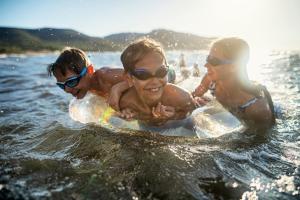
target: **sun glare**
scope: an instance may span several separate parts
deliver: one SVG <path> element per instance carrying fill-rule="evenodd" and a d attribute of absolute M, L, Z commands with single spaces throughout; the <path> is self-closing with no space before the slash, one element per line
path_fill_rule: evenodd
<path fill-rule="evenodd" d="M 269 53 L 271 53 L 267 50 L 265 50 L 254 48 L 252 49 L 250 49 L 250 59 L 248 64 L 247 67 L 248 74 L 250 79 L 253 80 L 261 82 L 263 82 L 262 77 L 263 79 L 263 76 L 261 72 L 261 69 L 262 65 L 268 64 L 270 58 L 269 57 Z"/>
<path fill-rule="evenodd" d="M 221 37 L 228 37 L 235 36 L 240 37 L 246 40 L 250 47 L 250 58 L 247 69 L 250 79 L 254 80 L 261 81 L 260 72 L 260 67 L 268 62 L 268 53 L 272 46 L 269 41 L 264 38 L 262 40 L 261 25 L 265 23 L 264 20 L 269 20 L 264 17 L 268 11 L 268 1 L 251 0 L 253 1 L 243 0 L 231 0 L 227 1 L 218 0 L 208 3 L 210 7 L 207 9 L 215 11 L 210 14 L 211 18 L 209 18 L 210 23 L 208 29 Z"/>
<path fill-rule="evenodd" d="M 209 35 L 214 35 L 222 37 L 231 36 L 237 36 L 242 38 L 248 41 L 251 46 L 259 46 L 260 48 L 264 48 L 272 46 L 266 38 L 269 36 L 264 32 L 265 28 L 265 24 L 271 25 L 269 22 L 271 17 L 267 15 L 270 10 L 268 7 L 268 1 L 252 0 L 253 1 L 245 0 L 230 0 L 226 1 L 220 0 L 206 2 L 201 1 L 197 4 L 203 8 L 203 12 L 196 15 L 199 21 L 205 16 L 209 16 L 205 23 L 205 31 L 202 26 L 198 28 L 198 32 L 209 33 Z"/>

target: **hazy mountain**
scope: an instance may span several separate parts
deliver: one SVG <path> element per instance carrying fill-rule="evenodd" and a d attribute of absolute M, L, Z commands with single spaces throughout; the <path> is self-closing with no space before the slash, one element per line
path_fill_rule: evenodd
<path fill-rule="evenodd" d="M 177 32 L 161 29 L 156 29 L 158 30 L 154 30 L 148 34 L 147 35 L 152 38 L 162 43 L 165 49 L 182 49 L 191 50 L 208 49 L 212 41 L 216 39 L 217 38 L 211 38 L 203 37 L 187 33 L 183 33 Z"/>
<path fill-rule="evenodd" d="M 95 51 L 111 51 L 118 50 L 117 47 L 112 44 L 113 43 L 102 38 L 88 36 L 76 31 L 69 29 L 54 29 L 50 28 L 34 29 L 5 28 L 0 28 L 0 52 L 4 53 L 17 52 L 30 51 L 53 50 L 60 50 L 66 46 L 72 46 L 80 48 L 84 50 Z"/>
<path fill-rule="evenodd" d="M 0 53 L 16 53 L 28 51 L 57 50 L 61 50 L 63 47 L 68 46 L 77 47 L 89 51 L 112 51 L 123 50 L 127 44 L 138 38 L 145 37 L 150 37 L 162 43 L 165 49 L 195 50 L 200 49 L 207 49 L 209 45 L 214 38 L 208 38 L 186 33 L 182 33 L 161 29 L 154 30 L 149 33 L 120 33 L 107 36 L 103 38 L 97 37 L 91 37 L 71 29 L 56 29 L 52 28 L 32 29 L 10 28 L 4 27 L 0 27 Z"/>
<path fill-rule="evenodd" d="M 128 32 L 130 33 L 120 33 L 109 35 L 103 38 L 110 41 L 111 41 L 115 43 L 123 46 L 138 38 L 145 36 L 145 34 L 143 33 L 132 33 Z"/>
<path fill-rule="evenodd" d="M 202 37 L 195 35 L 187 33 L 183 33 L 162 29 L 158 29 L 148 33 L 124 33 L 114 34 L 104 37 L 104 39 L 106 39 L 123 48 L 131 42 L 136 39 L 143 37 L 149 37 L 154 39 L 158 41 L 163 45 L 165 49 L 172 50 L 180 49 L 181 50 L 193 50 L 208 49 L 210 44 L 215 38 Z"/>

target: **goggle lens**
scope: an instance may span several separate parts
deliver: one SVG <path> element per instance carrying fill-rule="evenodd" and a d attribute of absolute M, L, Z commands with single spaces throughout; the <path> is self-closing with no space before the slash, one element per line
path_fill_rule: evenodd
<path fill-rule="evenodd" d="M 212 65 L 213 66 L 223 65 L 228 64 L 232 64 L 232 61 L 228 60 L 219 59 L 219 58 L 209 55 L 208 57 L 207 55 L 206 62 Z"/>
<path fill-rule="evenodd" d="M 87 70 L 87 69 L 88 68 L 84 67 L 79 75 L 80 76 L 74 76 L 69 78 L 64 82 L 59 82 L 55 83 L 62 89 L 65 90 L 65 86 L 70 87 L 68 88 L 73 88 L 77 86 L 79 84 L 81 77 L 82 77 L 86 74 Z"/>
<path fill-rule="evenodd" d="M 131 74 L 132 75 L 138 79 L 141 80 L 146 80 L 154 77 L 159 78 L 163 78 L 167 75 L 168 71 L 168 67 L 163 65 L 164 66 L 162 66 L 156 71 L 154 75 L 148 71 L 144 69 L 137 69 L 132 71 Z"/>

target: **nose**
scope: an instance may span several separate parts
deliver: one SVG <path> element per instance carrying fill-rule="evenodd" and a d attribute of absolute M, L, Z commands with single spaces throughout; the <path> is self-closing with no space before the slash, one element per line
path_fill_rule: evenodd
<path fill-rule="evenodd" d="M 151 77 L 153 78 L 149 79 L 149 83 L 154 85 L 161 84 L 162 84 L 167 81 L 167 76 L 166 76 L 162 78 L 155 77 Z"/>
<path fill-rule="evenodd" d="M 67 93 L 72 93 L 72 91 L 73 89 L 67 86 L 66 85 L 64 91 Z"/>
<path fill-rule="evenodd" d="M 206 62 L 204 66 L 204 67 L 208 68 L 209 66 L 207 65 L 210 65 Z"/>

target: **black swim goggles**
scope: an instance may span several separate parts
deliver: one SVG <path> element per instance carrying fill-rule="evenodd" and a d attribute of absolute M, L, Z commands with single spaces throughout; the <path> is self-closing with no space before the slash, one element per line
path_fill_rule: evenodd
<path fill-rule="evenodd" d="M 85 67 L 84 67 L 81 72 L 78 76 L 73 76 L 69 78 L 64 82 L 59 82 L 55 83 L 62 89 L 65 90 L 65 86 L 70 87 L 68 88 L 73 88 L 77 86 L 79 84 L 80 80 L 87 72 L 87 68 Z"/>
<path fill-rule="evenodd" d="M 158 68 L 154 74 L 145 69 L 135 69 L 130 71 L 129 73 L 136 78 L 140 80 L 146 80 L 154 77 L 159 78 L 164 78 L 167 74 L 169 70 L 168 66 L 162 65 L 162 66 Z"/>
<path fill-rule="evenodd" d="M 233 62 L 234 61 L 223 59 L 222 59 L 209 55 L 208 55 L 206 59 L 206 62 L 213 66 L 224 65 L 228 64 L 232 64 Z"/>

